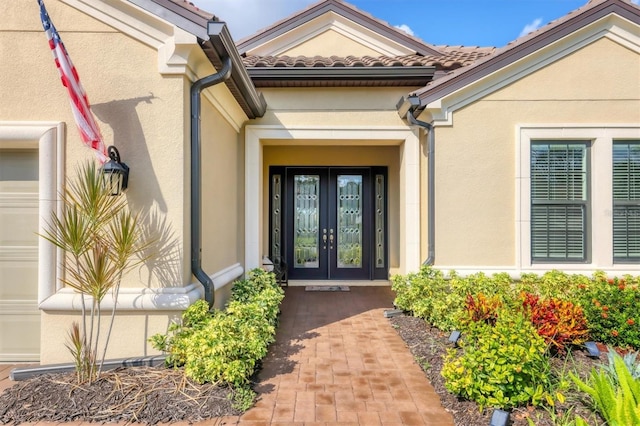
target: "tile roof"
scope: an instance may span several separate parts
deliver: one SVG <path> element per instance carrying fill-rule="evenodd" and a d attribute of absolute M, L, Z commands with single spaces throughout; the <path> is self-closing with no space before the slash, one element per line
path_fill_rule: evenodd
<path fill-rule="evenodd" d="M 472 48 L 457 46 L 444 46 L 439 48 L 441 55 L 429 55 L 425 56 L 416 54 L 399 56 L 364 56 L 360 57 L 354 56 L 341 57 L 337 56 L 326 57 L 322 56 L 253 56 L 246 56 L 243 60 L 245 67 L 264 68 L 281 68 L 285 67 L 302 68 L 335 67 L 399 67 L 432 66 L 439 70 L 452 70 L 469 65 L 481 58 L 493 53 L 496 48 Z"/>

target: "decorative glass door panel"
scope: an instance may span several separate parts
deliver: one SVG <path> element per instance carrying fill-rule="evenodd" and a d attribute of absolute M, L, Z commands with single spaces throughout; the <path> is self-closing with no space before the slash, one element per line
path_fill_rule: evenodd
<path fill-rule="evenodd" d="M 337 268 L 360 268 L 362 265 L 362 229 L 363 223 L 362 219 L 363 183 L 363 179 L 362 175 L 337 175 Z"/>
<path fill-rule="evenodd" d="M 319 268 L 319 250 L 320 188 L 320 175 L 303 175 L 294 175 L 294 216 L 295 214 L 293 234 L 294 268 Z"/>

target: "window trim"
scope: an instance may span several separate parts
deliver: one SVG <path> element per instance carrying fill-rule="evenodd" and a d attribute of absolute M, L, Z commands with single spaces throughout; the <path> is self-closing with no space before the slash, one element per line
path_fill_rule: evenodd
<path fill-rule="evenodd" d="M 516 177 L 515 181 L 516 205 L 516 265 L 518 270 L 536 272 L 558 269 L 577 273 L 596 270 L 611 271 L 618 273 L 637 273 L 637 264 L 613 262 L 612 175 L 612 152 L 614 140 L 634 140 L 640 138 L 640 126 L 636 124 L 521 124 L 516 126 Z M 590 220 L 587 232 L 587 245 L 590 249 L 590 256 L 587 262 L 531 262 L 531 185 L 530 160 L 531 143 L 536 140 L 555 140 L 559 141 L 586 140 L 591 141 L 589 170 L 590 204 Z"/>

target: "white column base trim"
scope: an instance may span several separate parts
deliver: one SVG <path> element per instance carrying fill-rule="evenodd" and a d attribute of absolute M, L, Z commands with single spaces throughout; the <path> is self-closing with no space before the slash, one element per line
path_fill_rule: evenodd
<path fill-rule="evenodd" d="M 199 282 L 182 287 L 168 287 L 155 289 L 151 288 L 120 288 L 116 310 L 121 311 L 180 311 L 184 310 L 204 296 L 203 286 Z M 40 311 L 80 311 L 82 307 L 81 295 L 71 288 L 63 288 L 39 304 Z M 218 290 L 232 283 L 244 273 L 243 267 L 237 263 L 210 276 L 214 284 L 214 289 Z M 101 308 L 109 310 L 114 307 L 114 299 L 108 294 L 101 303 Z M 85 303 L 88 309 L 91 303 L 88 296 Z"/>

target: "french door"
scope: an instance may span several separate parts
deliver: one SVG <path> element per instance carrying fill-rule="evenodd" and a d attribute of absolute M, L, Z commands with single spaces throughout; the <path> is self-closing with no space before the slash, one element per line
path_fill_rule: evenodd
<path fill-rule="evenodd" d="M 274 173 L 272 173 L 272 219 L 271 224 L 272 252 L 278 249 L 273 243 L 273 239 L 279 238 L 282 245 L 280 254 L 286 262 L 290 279 L 302 279 L 369 280 L 385 273 L 379 269 L 384 269 L 386 264 L 386 226 L 383 219 L 386 209 L 384 205 L 384 180 L 379 172 L 372 177 L 372 168 L 366 167 L 349 168 L 345 167 L 286 167 L 283 174 L 278 174 L 284 184 L 280 189 L 284 203 L 274 199 Z M 278 211 L 282 211 L 282 217 L 273 217 Z M 275 235 L 275 230 L 282 235 Z"/>

